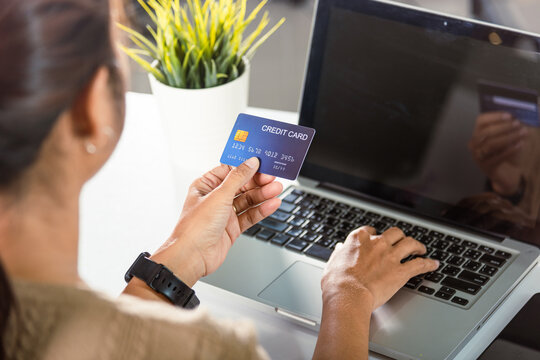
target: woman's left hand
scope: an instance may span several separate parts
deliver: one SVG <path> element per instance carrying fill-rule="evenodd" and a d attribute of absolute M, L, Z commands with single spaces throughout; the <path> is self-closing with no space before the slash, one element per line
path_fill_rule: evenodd
<path fill-rule="evenodd" d="M 275 181 L 275 177 L 258 173 L 259 162 L 258 158 L 251 158 L 236 168 L 224 165 L 214 168 L 192 183 L 188 193 L 180 219 L 171 237 L 156 252 L 151 258 L 155 261 L 166 265 L 183 281 L 190 287 L 202 277 L 213 273 L 223 262 L 230 248 L 241 233 L 277 210 L 282 202 L 276 198 L 283 190 L 282 184 Z"/>

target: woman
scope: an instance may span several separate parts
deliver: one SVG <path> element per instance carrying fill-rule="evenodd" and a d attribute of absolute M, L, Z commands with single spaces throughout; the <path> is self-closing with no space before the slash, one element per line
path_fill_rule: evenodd
<path fill-rule="evenodd" d="M 104 165 L 116 145 L 123 126 L 123 79 L 116 60 L 108 0 L 4 0 L 0 9 L 0 113 L 0 305 L 1 357 L 20 359 L 38 358 L 65 359 L 221 358 L 225 359 L 266 358 L 264 351 L 256 343 L 253 328 L 243 323 L 218 322 L 208 318 L 201 310 L 184 310 L 173 306 L 135 277 L 118 299 L 110 299 L 87 288 L 77 273 L 79 195 L 83 184 Z M 394 228 L 377 237 L 373 228 L 361 228 L 351 233 L 345 243 L 337 248 L 329 262 L 322 280 L 323 318 L 314 358 L 367 358 L 370 313 L 386 301 L 412 276 L 437 269 L 436 261 L 419 258 L 401 265 L 400 260 L 412 254 L 423 254 L 425 247 Z M 281 204 L 276 197 L 283 188 L 273 177 L 257 174 L 258 159 L 251 159 L 234 170 L 224 165 L 213 169 L 192 184 L 177 226 L 170 237 L 150 259 L 165 265 L 189 286 L 217 269 L 240 233 L 276 210 Z"/>

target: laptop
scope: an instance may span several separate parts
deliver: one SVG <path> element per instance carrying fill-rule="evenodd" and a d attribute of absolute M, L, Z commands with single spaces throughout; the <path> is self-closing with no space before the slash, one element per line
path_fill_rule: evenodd
<path fill-rule="evenodd" d="M 319 328 L 322 308 L 320 282 L 323 269 L 336 244 L 344 240 L 351 230 L 366 225 L 374 226 L 379 233 L 395 225 L 426 245 L 429 257 L 440 260 L 442 266 L 436 271 L 413 278 L 386 304 L 373 313 L 370 332 L 370 350 L 398 359 L 452 359 L 538 262 L 540 239 L 540 125 L 538 121 L 538 92 L 540 88 L 540 57 L 536 35 L 389 2 L 364 0 L 319 0 L 316 10 L 300 114 L 299 124 L 315 128 L 317 132 L 297 182 L 283 192 L 281 209 L 242 234 L 230 251 L 222 267 L 203 281 L 260 303 L 260 307 L 315 330 Z M 469 146 L 477 128 L 485 129 L 485 117 L 509 112 L 517 118 L 516 127 L 528 129 L 511 146 L 515 151 L 505 152 L 509 146 L 496 148 L 492 144 L 503 144 L 506 135 L 491 131 L 483 140 L 498 151 L 480 153 Z M 511 191 L 500 195 L 502 178 L 511 179 L 506 184 Z"/>

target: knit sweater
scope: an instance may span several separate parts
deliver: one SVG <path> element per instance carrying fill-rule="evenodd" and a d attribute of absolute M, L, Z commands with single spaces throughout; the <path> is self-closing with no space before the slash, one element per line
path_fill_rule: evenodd
<path fill-rule="evenodd" d="M 204 310 L 184 310 L 165 303 L 143 300 L 127 295 L 114 299 L 85 288 L 15 281 L 13 284 L 17 300 L 17 310 L 11 314 L 7 332 L 4 341 L 7 349 L 8 359 L 24 360 L 35 359 L 113 359 L 117 360 L 162 359 L 267 359 L 266 352 L 257 344 L 254 327 L 247 321 L 219 321 L 211 319 Z"/>

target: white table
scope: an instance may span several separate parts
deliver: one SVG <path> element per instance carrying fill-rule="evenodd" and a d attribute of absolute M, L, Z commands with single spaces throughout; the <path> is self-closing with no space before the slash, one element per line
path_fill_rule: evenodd
<path fill-rule="evenodd" d="M 176 198 L 168 152 L 153 98 L 148 95 L 129 93 L 127 97 L 127 118 L 124 132 L 118 146 L 109 162 L 87 185 L 83 192 L 81 200 L 80 271 L 84 279 L 94 288 L 115 296 L 124 288 L 123 276 L 126 270 L 141 251 L 153 251 L 167 238 L 177 221 L 181 207 Z M 200 300 L 216 317 L 250 318 L 255 322 L 261 343 L 274 359 L 311 359 L 316 340 L 316 333 L 277 316 L 271 316 L 259 310 L 259 305 L 248 300 L 200 282 L 196 287 Z M 476 358 L 533 293 L 540 292 L 540 266 L 537 266 L 523 281 L 473 339 L 456 358 L 465 360 Z M 251 113 L 288 122 L 297 121 L 297 113 L 258 109 L 250 109 Z M 181 187 L 187 189 L 193 178 L 181 179 Z M 370 354 L 372 359 L 385 358 L 375 354 Z"/>

